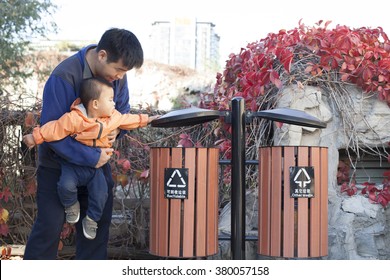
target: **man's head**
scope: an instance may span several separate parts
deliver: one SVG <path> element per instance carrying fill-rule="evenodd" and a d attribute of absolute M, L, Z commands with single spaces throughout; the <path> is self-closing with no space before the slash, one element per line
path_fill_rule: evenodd
<path fill-rule="evenodd" d="M 123 78 L 126 72 L 134 68 L 140 68 L 143 63 L 143 49 L 137 37 L 131 32 L 124 29 L 113 28 L 106 31 L 102 36 L 97 46 L 96 51 L 98 55 L 98 59 L 99 63 L 96 65 L 99 76 L 111 82 Z"/>
<path fill-rule="evenodd" d="M 82 103 L 86 109 L 89 117 L 110 117 L 115 107 L 115 103 L 113 100 L 114 93 L 113 89 L 112 84 L 105 80 L 100 78 L 91 78 L 83 80 L 81 85 L 80 92 L 80 98 Z"/>

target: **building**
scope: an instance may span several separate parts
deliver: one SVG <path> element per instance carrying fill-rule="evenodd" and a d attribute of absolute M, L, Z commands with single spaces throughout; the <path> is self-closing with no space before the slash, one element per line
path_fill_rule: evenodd
<path fill-rule="evenodd" d="M 186 66 L 199 71 L 216 70 L 219 66 L 219 42 L 220 38 L 215 32 L 215 25 L 210 22 L 200 22 L 195 19 L 187 18 L 176 18 L 171 21 L 156 21 L 152 24 L 151 41 L 151 59 L 161 63 L 172 65 Z"/>

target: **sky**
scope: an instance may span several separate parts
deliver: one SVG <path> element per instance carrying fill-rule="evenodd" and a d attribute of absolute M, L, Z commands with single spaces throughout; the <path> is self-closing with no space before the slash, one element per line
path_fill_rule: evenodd
<path fill-rule="evenodd" d="M 57 23 L 59 30 L 58 34 L 49 35 L 49 39 L 98 41 L 105 30 L 114 27 L 124 28 L 133 32 L 139 38 L 146 51 L 151 25 L 154 21 L 169 20 L 178 16 L 194 17 L 199 21 L 205 21 L 214 23 L 216 32 L 220 37 L 220 52 L 222 61 L 226 61 L 231 52 L 238 53 L 241 47 L 245 47 L 247 43 L 254 42 L 266 37 L 269 32 L 277 33 L 281 29 L 289 30 L 297 27 L 300 18 L 305 25 L 314 26 L 319 20 L 332 21 L 331 28 L 337 24 L 346 25 L 352 28 L 365 27 L 382 27 L 390 37 L 390 1 L 376 0 L 367 1 L 359 0 L 328 0 L 324 1 L 292 0 L 267 1 L 261 0 L 134 0 L 110 0 L 106 1 L 88 0 L 50 0 L 59 7 L 53 16 L 53 20 Z"/>

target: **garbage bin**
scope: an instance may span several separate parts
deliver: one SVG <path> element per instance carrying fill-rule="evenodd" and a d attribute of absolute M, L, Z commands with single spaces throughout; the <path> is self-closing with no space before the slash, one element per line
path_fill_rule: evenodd
<path fill-rule="evenodd" d="M 152 147 L 150 155 L 150 253 L 157 256 L 175 258 L 199 258 L 217 254 L 218 250 L 218 170 L 219 152 L 218 148 L 193 148 L 171 147 Z M 218 111 L 189 108 L 171 112 L 153 121 L 151 126 L 160 127 L 167 127 L 191 125 L 212 120 L 219 117 Z"/>
<path fill-rule="evenodd" d="M 259 196 L 258 250 L 258 254 L 274 257 L 293 258 L 309 258 L 326 256 L 328 252 L 328 149 L 324 147 L 316 147 L 287 146 L 283 147 L 259 147 Z"/>
<path fill-rule="evenodd" d="M 216 254 L 218 250 L 218 148 L 151 148 L 150 168 L 151 172 L 150 179 L 151 208 L 150 213 L 150 254 L 164 257 L 187 258 L 203 257 Z"/>

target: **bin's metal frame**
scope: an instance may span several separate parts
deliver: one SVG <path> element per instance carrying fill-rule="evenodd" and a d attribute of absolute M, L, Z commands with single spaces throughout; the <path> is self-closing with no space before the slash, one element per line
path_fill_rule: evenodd
<path fill-rule="evenodd" d="M 231 238 L 230 236 L 231 243 L 232 259 L 238 260 L 245 259 L 245 243 L 246 239 L 245 226 L 246 223 L 245 218 L 245 151 L 245 127 L 254 117 L 267 119 L 302 126 L 321 128 L 325 128 L 326 124 L 304 112 L 288 108 L 281 108 L 256 112 L 245 112 L 245 100 L 241 97 L 234 97 L 231 102 L 231 111 L 219 111 L 196 108 L 194 107 L 171 112 L 158 119 L 153 120 L 151 125 L 157 127 L 171 127 L 192 125 L 213 120 L 223 116 L 226 123 L 231 123 L 232 129 L 232 137 L 231 141 L 232 145 L 231 174 Z"/>
<path fill-rule="evenodd" d="M 237 260 L 245 260 L 245 245 L 246 237 L 245 227 L 246 223 L 245 210 L 245 160 L 245 126 L 248 121 L 247 118 L 258 117 L 290 124 L 319 128 L 325 128 L 326 124 L 309 115 L 304 112 L 291 109 L 277 109 L 257 112 L 246 114 L 245 109 L 245 100 L 241 97 L 234 97 L 231 105 L 232 109 L 230 119 L 232 127 L 232 138 L 231 181 L 231 245 L 232 259 Z"/>

